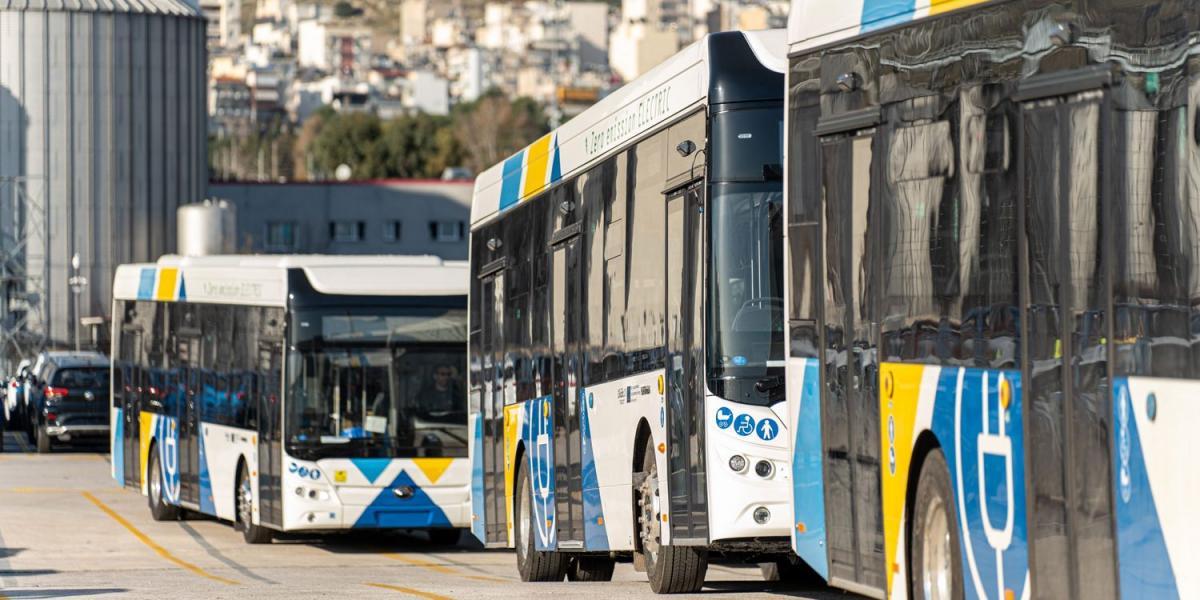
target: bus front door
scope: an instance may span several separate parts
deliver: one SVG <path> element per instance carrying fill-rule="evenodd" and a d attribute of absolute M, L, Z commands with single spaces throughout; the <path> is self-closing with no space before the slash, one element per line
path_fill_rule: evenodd
<path fill-rule="evenodd" d="M 701 297 L 696 288 L 697 278 L 704 272 L 699 242 L 702 230 L 697 216 L 704 184 L 699 180 L 668 195 L 666 225 L 667 330 L 668 360 L 666 374 L 667 401 L 666 412 L 670 505 L 671 542 L 677 545 L 708 544 L 708 526 L 703 434 L 703 410 L 704 388 L 700 379 L 704 355 L 697 333 L 703 331 L 703 315 L 699 304 Z"/>

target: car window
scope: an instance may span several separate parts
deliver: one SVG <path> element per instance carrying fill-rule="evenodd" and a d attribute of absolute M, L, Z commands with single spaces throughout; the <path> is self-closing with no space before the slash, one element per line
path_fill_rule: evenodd
<path fill-rule="evenodd" d="M 67 368 L 56 371 L 52 378 L 51 385 L 55 387 L 75 388 L 95 390 L 108 387 L 109 373 L 108 368 Z"/>

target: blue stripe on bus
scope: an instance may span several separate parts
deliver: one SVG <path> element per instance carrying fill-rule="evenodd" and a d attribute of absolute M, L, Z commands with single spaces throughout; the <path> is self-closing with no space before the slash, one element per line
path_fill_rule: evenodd
<path fill-rule="evenodd" d="M 522 151 L 504 161 L 502 171 L 502 186 L 499 206 L 500 210 L 506 209 L 519 202 L 520 198 L 521 177 L 523 160 L 525 152 Z"/>
<path fill-rule="evenodd" d="M 154 287 L 156 276 L 156 269 L 152 268 L 143 268 L 140 273 L 139 284 L 137 294 L 137 300 L 152 300 L 154 297 Z"/>
<path fill-rule="evenodd" d="M 860 25 L 863 32 L 879 29 L 911 20 L 915 5 L 915 0 L 863 0 L 863 6 Z"/>
<path fill-rule="evenodd" d="M 486 519 L 484 481 L 482 414 L 475 419 L 473 435 L 474 441 L 474 450 L 472 454 L 472 485 L 471 489 L 472 501 L 472 519 L 471 528 L 472 534 L 482 542 L 486 543 Z"/>
<path fill-rule="evenodd" d="M 523 406 L 524 416 L 522 439 L 524 443 L 530 489 L 521 492 L 530 494 L 533 517 L 531 524 L 535 551 L 552 551 L 557 549 L 555 498 L 555 472 L 553 438 L 554 434 L 553 407 L 553 396 L 548 395 L 526 401 Z"/>
<path fill-rule="evenodd" d="M 794 438 L 793 463 L 794 522 L 798 525 L 794 529 L 794 546 L 796 554 L 828 581 L 828 562 L 826 550 L 825 512 L 823 478 L 823 457 L 821 431 L 819 360 L 805 358 L 803 383 L 800 392 L 800 408 L 796 422 L 791 425 Z"/>
<path fill-rule="evenodd" d="M 580 391 L 581 412 L 582 468 L 582 492 L 584 523 L 585 551 L 602 551 L 610 549 L 605 523 L 601 496 L 595 462 L 595 456 L 590 429 L 590 418 L 589 414 L 592 403 L 587 401 L 590 394 Z"/>
<path fill-rule="evenodd" d="M 1113 452 L 1116 504 L 1119 583 L 1122 598 L 1179 598 L 1179 592 L 1150 483 L 1136 419 L 1134 416 L 1127 379 L 1118 377 L 1114 382 L 1114 421 L 1117 432 L 1117 451 Z"/>
<path fill-rule="evenodd" d="M 124 485 L 125 480 L 124 443 L 123 409 L 117 408 L 115 411 L 115 424 L 111 446 L 111 460 L 113 467 L 113 477 L 119 484 Z"/>
<path fill-rule="evenodd" d="M 370 483 L 374 484 L 375 482 L 391 462 L 391 458 L 350 458 L 351 462 Z"/>
<path fill-rule="evenodd" d="M 200 423 L 200 427 L 202 435 L 198 435 L 198 448 L 200 472 L 198 479 L 200 491 L 200 512 L 210 515 L 216 515 L 215 503 L 213 495 L 210 471 L 207 464 L 207 455 L 203 432 L 204 428 L 204 424 Z"/>

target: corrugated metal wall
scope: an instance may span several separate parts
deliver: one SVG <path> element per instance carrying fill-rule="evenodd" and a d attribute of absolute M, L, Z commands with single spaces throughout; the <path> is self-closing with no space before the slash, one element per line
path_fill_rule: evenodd
<path fill-rule="evenodd" d="M 25 176 L 28 195 L 45 206 L 48 221 L 44 235 L 32 235 L 24 256 L 28 274 L 47 274 L 45 283 L 29 282 L 44 291 L 40 324 L 53 346 L 73 345 L 78 317 L 110 316 L 112 276 L 118 264 L 152 260 L 175 249 L 175 208 L 181 204 L 202 200 L 206 185 L 205 22 L 197 15 L 100 11 L 0 10 L 0 179 Z M 83 274 L 89 281 L 77 311 L 72 311 L 70 257 L 79 252 Z M 12 217 L 0 214 L 0 244 L 14 242 Z M 0 186 L 0 205 L 11 206 L 15 190 Z"/>

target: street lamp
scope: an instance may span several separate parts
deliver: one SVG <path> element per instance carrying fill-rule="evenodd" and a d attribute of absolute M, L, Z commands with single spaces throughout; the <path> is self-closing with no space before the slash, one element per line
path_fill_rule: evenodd
<path fill-rule="evenodd" d="M 79 254 L 77 252 L 73 254 L 71 261 L 72 275 L 68 281 L 72 291 L 74 304 L 72 312 L 76 318 L 74 325 L 75 339 L 75 350 L 80 352 L 81 346 L 79 331 L 79 317 L 80 297 L 89 282 L 86 277 L 79 275 L 79 270 L 81 262 Z"/>

